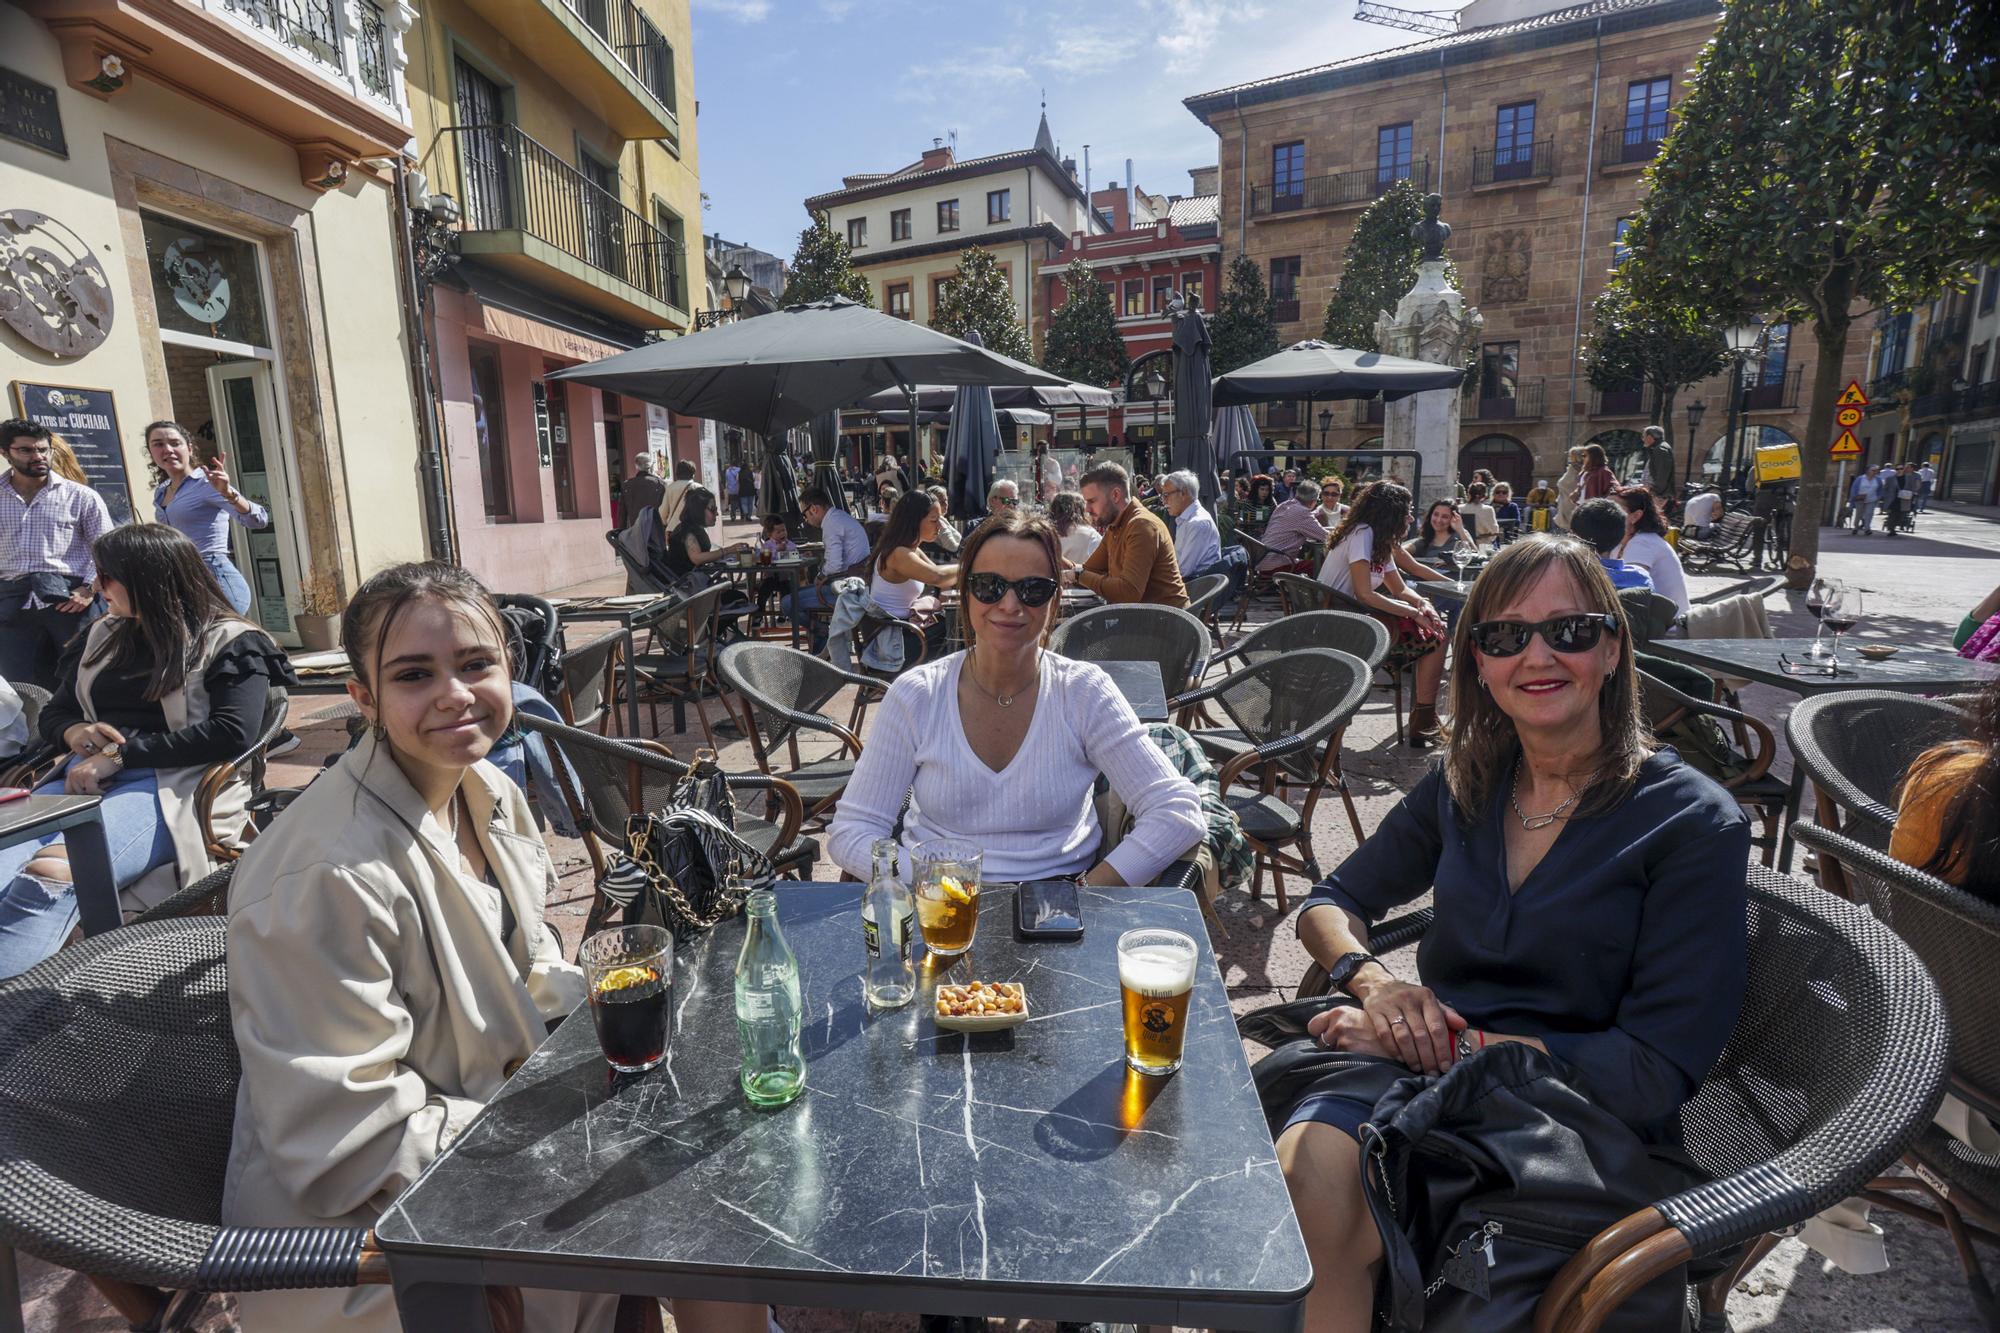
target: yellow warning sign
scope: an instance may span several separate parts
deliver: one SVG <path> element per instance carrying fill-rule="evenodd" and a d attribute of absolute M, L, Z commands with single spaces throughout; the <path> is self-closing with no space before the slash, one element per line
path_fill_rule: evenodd
<path fill-rule="evenodd" d="M 1863 411 L 1858 407 L 1840 407 L 1835 415 L 1839 425 L 1844 428 L 1851 428 L 1860 424 L 1863 418 Z"/>
<path fill-rule="evenodd" d="M 1869 400 L 1862 390 L 1858 380 L 1851 380 L 1837 400 L 1837 406 L 1868 406 Z"/>
<path fill-rule="evenodd" d="M 1859 457 L 1862 452 L 1861 445 L 1851 430 L 1844 430 L 1830 451 L 1830 456 L 1834 458 Z"/>

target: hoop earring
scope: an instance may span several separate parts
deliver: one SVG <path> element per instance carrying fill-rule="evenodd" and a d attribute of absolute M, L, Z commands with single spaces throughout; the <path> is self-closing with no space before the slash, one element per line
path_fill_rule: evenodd
<path fill-rule="evenodd" d="M 370 736 L 379 744 L 386 744 L 388 740 L 388 735 L 385 724 L 381 722 L 379 718 L 369 723 Z"/>

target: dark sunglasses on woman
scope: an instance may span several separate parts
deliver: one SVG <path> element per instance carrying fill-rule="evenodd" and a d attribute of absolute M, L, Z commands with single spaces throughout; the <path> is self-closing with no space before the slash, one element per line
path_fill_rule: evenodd
<path fill-rule="evenodd" d="M 1060 585 L 1054 578 L 1034 576 L 1018 580 L 1008 580 L 994 573 L 978 573 L 968 576 L 966 583 L 968 592 L 981 603 L 990 605 L 999 603 L 1010 589 L 1014 591 L 1023 605 L 1030 608 L 1042 607 L 1059 591 Z"/>
<path fill-rule="evenodd" d="M 1596 648 L 1605 632 L 1617 632 L 1617 616 L 1607 613 L 1579 613 L 1556 617 L 1536 623 L 1505 620 L 1483 621 L 1469 626 L 1468 635 L 1472 647 L 1483 656 L 1502 658 L 1518 655 L 1526 649 L 1532 637 L 1538 634 L 1552 650 L 1567 654 L 1581 653 Z"/>

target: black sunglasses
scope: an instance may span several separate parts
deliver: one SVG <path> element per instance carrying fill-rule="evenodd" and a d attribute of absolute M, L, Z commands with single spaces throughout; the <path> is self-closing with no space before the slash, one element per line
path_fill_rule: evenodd
<path fill-rule="evenodd" d="M 1608 613 L 1581 613 L 1556 617 L 1536 623 L 1503 620 L 1483 621 L 1469 627 L 1469 639 L 1473 648 L 1483 656 L 1502 658 L 1518 655 L 1526 649 L 1532 637 L 1538 634 L 1551 649 L 1566 654 L 1582 653 L 1595 648 L 1606 631 L 1617 632 L 1617 617 Z"/>
<path fill-rule="evenodd" d="M 1055 578 L 1036 576 L 1011 581 L 993 573 L 976 573 L 967 577 L 966 586 L 969 593 L 981 603 L 990 605 L 999 603 L 1010 589 L 1014 591 L 1023 605 L 1030 608 L 1040 608 L 1059 592 L 1060 584 Z"/>

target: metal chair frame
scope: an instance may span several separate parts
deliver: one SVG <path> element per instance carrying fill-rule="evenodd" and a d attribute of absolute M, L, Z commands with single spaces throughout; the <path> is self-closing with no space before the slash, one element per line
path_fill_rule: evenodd
<path fill-rule="evenodd" d="M 863 747 L 859 734 L 866 697 L 886 693 L 886 683 L 875 676 L 843 671 L 821 658 L 775 643 L 743 642 L 727 646 L 718 660 L 717 669 L 744 709 L 743 728 L 751 741 L 753 754 L 761 773 L 795 782 L 803 770 L 814 769 L 807 777 L 839 778 L 839 788 L 815 800 L 803 817 L 817 827 L 829 821 Z M 796 659 L 799 668 L 821 678 L 837 680 L 856 689 L 856 700 L 847 726 L 819 713 L 790 707 L 771 697 L 747 678 L 744 665 L 760 656 L 776 657 L 781 654 Z M 809 765 L 801 760 L 797 741 L 800 728 L 834 737 L 841 747 L 835 758 Z M 791 775 L 780 774 L 773 768 L 771 746 L 780 739 L 786 746 L 791 765 Z M 757 723 L 757 712 L 763 712 L 776 723 L 769 739 Z"/>
<path fill-rule="evenodd" d="M 561 659 L 564 688 L 555 703 L 560 713 L 570 725 L 609 735 L 617 691 L 618 675 L 623 656 L 624 637 L 614 630 L 583 646 L 566 650 Z"/>
<path fill-rule="evenodd" d="M 1766 867 L 1774 865 L 1788 800 L 1785 784 L 1774 779 L 1766 780 L 1776 753 L 1775 735 L 1767 723 L 1737 709 L 1691 696 L 1641 669 L 1638 673 L 1643 708 L 1652 731 L 1663 739 L 1666 731 L 1688 717 L 1706 716 L 1734 730 L 1746 766 L 1743 772 L 1719 783 L 1759 820 L 1763 830 L 1754 842 Z"/>
<path fill-rule="evenodd" d="M 1060 622 L 1049 638 L 1049 651 L 1082 661 L 1139 660 L 1159 663 L 1165 692 L 1170 699 L 1202 680 L 1214 646 L 1202 620 L 1184 609 L 1152 604 L 1111 604 L 1092 607 Z M 1139 656 L 1120 650 L 1101 651 L 1108 636 L 1137 626 L 1140 634 L 1159 639 L 1169 651 Z M 1174 635 L 1182 636 L 1185 642 L 1173 643 Z"/>
<path fill-rule="evenodd" d="M 713 684 L 719 694 L 720 685 L 713 672 L 714 644 L 719 604 L 730 585 L 718 582 L 680 600 L 661 607 L 633 625 L 635 630 L 646 630 L 651 644 L 665 644 L 667 651 L 653 652 L 641 650 L 633 661 L 626 663 L 629 685 L 636 690 L 644 688 L 654 693 L 648 704 L 653 730 L 658 733 L 658 702 L 662 693 L 674 702 L 677 733 L 685 730 L 683 706 L 690 697 L 695 703 L 704 738 L 711 748 L 716 744 L 704 702 L 704 683 Z M 667 670 L 678 659 L 678 672 Z"/>

